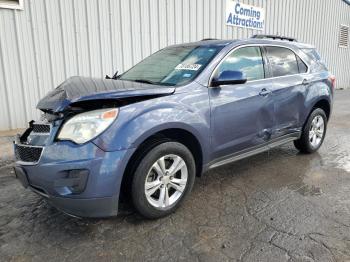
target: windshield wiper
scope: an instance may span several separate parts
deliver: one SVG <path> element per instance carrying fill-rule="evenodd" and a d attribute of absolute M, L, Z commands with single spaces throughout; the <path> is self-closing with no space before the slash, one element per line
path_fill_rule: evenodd
<path fill-rule="evenodd" d="M 170 86 L 174 86 L 176 85 L 172 83 L 160 82 L 155 82 L 150 80 L 144 79 L 120 79 L 118 76 L 118 79 L 126 81 L 130 81 L 135 82 L 143 83 L 155 85 Z"/>
<path fill-rule="evenodd" d="M 135 80 L 130 80 L 132 81 L 141 83 L 145 83 L 155 85 L 171 86 L 172 86 L 176 85 L 172 83 L 160 82 L 155 82 L 150 80 L 142 79 L 137 79 Z"/>
<path fill-rule="evenodd" d="M 158 82 L 154 82 L 150 80 L 142 79 L 136 79 L 131 81 L 142 83 L 150 84 L 155 85 L 160 84 Z"/>
<path fill-rule="evenodd" d="M 115 80 L 118 79 L 119 75 L 118 76 L 118 71 L 116 71 L 116 73 L 111 77 L 108 75 L 105 76 L 105 79 L 111 79 Z"/>

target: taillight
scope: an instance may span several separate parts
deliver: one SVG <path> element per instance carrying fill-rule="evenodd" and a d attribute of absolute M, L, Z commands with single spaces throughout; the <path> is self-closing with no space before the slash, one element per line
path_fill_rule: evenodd
<path fill-rule="evenodd" d="M 328 76 L 330 77 L 328 78 L 331 83 L 331 86 L 333 90 L 335 87 L 335 83 L 336 79 L 334 75 L 330 75 L 332 76 Z"/>

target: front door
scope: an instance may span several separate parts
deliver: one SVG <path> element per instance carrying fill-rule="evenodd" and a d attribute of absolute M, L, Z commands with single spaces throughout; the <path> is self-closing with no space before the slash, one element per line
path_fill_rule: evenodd
<path fill-rule="evenodd" d="M 242 47 L 234 51 L 223 60 L 216 70 L 214 74 L 218 75 L 222 72 L 227 70 L 236 71 L 241 71 L 248 80 L 245 84 L 227 85 L 216 87 L 211 87 L 208 89 L 211 108 L 211 133 L 212 159 L 217 159 L 250 148 L 252 148 L 266 142 L 270 139 L 274 123 L 274 105 L 271 90 L 271 80 L 265 79 L 264 64 L 260 47 L 251 46 L 253 47 Z"/>

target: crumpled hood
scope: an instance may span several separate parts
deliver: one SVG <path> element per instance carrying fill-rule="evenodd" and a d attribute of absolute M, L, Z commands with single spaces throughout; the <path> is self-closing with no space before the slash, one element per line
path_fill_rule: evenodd
<path fill-rule="evenodd" d="M 68 79 L 61 84 L 56 88 L 48 93 L 45 97 L 41 99 L 37 105 L 38 109 L 55 113 L 64 111 L 69 106 L 74 103 L 92 100 L 107 100 L 120 99 L 130 97 L 165 95 L 169 95 L 176 91 L 174 87 L 146 84 L 129 81 L 83 77 L 74 76 Z"/>

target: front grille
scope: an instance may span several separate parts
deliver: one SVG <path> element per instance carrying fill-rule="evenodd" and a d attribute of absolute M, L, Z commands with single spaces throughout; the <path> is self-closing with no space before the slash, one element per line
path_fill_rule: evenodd
<path fill-rule="evenodd" d="M 46 124 L 35 124 L 34 122 L 33 127 L 33 132 L 38 133 L 50 133 L 50 125 Z"/>
<path fill-rule="evenodd" d="M 38 162 L 40 158 L 43 149 L 42 147 L 38 147 L 26 146 L 15 144 L 15 155 L 17 160 L 25 162 L 29 162 L 33 163 L 34 162 Z"/>

